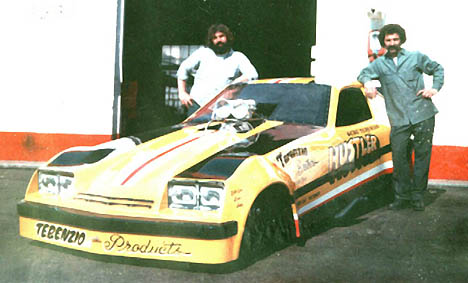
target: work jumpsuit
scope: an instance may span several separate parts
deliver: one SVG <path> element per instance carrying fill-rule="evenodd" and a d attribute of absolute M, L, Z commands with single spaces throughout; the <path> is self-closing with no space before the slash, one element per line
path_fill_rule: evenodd
<path fill-rule="evenodd" d="M 378 58 L 361 71 L 358 77 L 359 81 L 364 84 L 371 80 L 378 79 L 381 84 L 381 92 L 384 96 L 387 113 L 391 126 L 390 138 L 394 168 L 393 177 L 393 185 L 396 199 L 415 201 L 422 199 L 423 193 L 427 187 L 435 120 L 435 116 L 438 111 L 430 98 L 425 98 L 421 95 L 417 95 L 418 91 L 425 89 L 423 74 L 434 76 L 432 88 L 440 90 L 444 82 L 444 70 L 442 66 L 425 55 L 419 52 L 410 52 L 401 48 L 396 60 L 386 55 Z M 411 142 L 413 136 L 414 156 L 414 167 L 412 171 L 408 151 Z"/>

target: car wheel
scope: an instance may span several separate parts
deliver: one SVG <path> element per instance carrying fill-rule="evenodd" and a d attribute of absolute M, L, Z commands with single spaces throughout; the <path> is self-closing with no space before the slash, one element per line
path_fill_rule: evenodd
<path fill-rule="evenodd" d="M 250 210 L 246 224 L 241 245 L 240 256 L 241 261 L 255 261 L 273 252 L 285 247 L 292 242 L 294 235 L 294 223 L 290 204 L 287 200 L 289 199 L 289 195 L 283 194 L 263 194 L 255 201 Z"/>

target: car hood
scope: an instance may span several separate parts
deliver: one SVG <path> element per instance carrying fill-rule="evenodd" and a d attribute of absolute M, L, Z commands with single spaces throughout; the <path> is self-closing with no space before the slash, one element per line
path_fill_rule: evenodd
<path fill-rule="evenodd" d="M 135 146 L 94 163 L 74 166 L 48 166 L 47 169 L 70 171 L 74 173 L 76 193 L 72 201 L 86 201 L 88 205 L 116 203 L 128 207 L 148 207 L 160 205 L 165 196 L 167 183 L 175 177 L 186 178 L 219 179 L 228 179 L 244 160 L 254 155 L 264 155 L 291 141 L 318 131 L 322 128 L 309 125 L 287 124 L 276 121 L 253 121 L 228 124 L 219 122 L 197 125 L 186 125 L 179 127 L 174 127 L 172 132 Z M 81 205 L 75 203 L 76 209 Z M 214 171 L 208 168 L 217 168 Z"/>

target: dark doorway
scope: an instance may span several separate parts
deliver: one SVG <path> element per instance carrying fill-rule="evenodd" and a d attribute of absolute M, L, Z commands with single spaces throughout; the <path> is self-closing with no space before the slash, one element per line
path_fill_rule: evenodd
<path fill-rule="evenodd" d="M 316 13 L 316 0 L 288 0 L 282 1 L 258 0 L 127 0 L 125 4 L 123 64 L 124 80 L 122 88 L 122 105 L 121 132 L 123 136 L 180 122 L 184 117 L 169 100 L 177 101 L 175 72 L 178 66 L 177 62 L 164 62 L 163 49 L 168 50 L 175 46 L 182 46 L 187 50 L 203 44 L 207 29 L 212 23 L 224 23 L 230 27 L 235 36 L 234 49 L 245 53 L 257 69 L 261 78 L 299 76 L 310 76 L 310 49 L 315 43 Z"/>

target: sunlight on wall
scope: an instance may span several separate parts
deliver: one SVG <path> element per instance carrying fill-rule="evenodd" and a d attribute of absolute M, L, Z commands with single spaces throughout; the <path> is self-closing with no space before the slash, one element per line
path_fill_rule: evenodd
<path fill-rule="evenodd" d="M 402 0 L 386 1 L 378 0 L 356 1 L 337 0 L 333 1 L 317 1 L 317 45 L 313 48 L 312 57 L 317 59 L 312 65 L 312 74 L 316 76 L 318 82 L 337 84 L 345 84 L 355 80 L 361 69 L 368 64 L 367 53 L 367 36 L 370 29 L 370 22 L 366 14 L 371 8 L 380 9 L 386 13 L 386 23 L 399 23 L 407 32 L 407 41 L 403 47 L 412 51 L 418 50 L 426 54 L 432 59 L 442 64 L 445 70 L 445 85 L 437 96 L 433 99 L 440 112 L 437 116 L 434 144 L 445 145 L 468 146 L 468 133 L 465 126 L 461 127 L 461 122 L 465 120 L 464 116 L 465 108 L 468 103 L 468 96 L 461 90 L 465 89 L 463 83 L 466 79 L 463 71 L 466 64 L 466 57 L 458 51 L 467 46 L 467 37 L 462 35 L 468 23 L 463 2 L 449 1 L 423 0 L 406 1 Z M 426 78 L 426 82 L 430 85 L 432 80 Z"/>
<path fill-rule="evenodd" d="M 8 103 L 0 103 L 0 131 L 60 133 L 111 134 L 114 90 L 114 67 L 117 1 L 71 0 L 16 0 L 1 2 L 0 7 L 0 27 L 3 38 L 9 38 L 8 43 L 0 45 L 1 77 L 0 92 L 4 97 L 8 97 Z"/>

